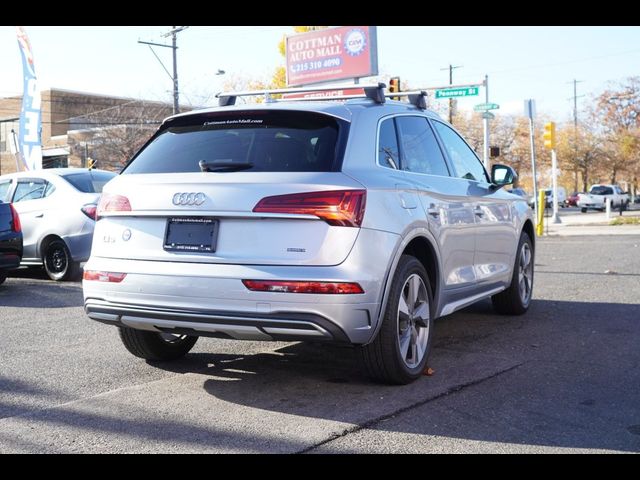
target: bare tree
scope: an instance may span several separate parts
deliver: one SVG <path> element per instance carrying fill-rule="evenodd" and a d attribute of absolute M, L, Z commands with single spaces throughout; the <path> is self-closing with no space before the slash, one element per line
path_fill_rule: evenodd
<path fill-rule="evenodd" d="M 81 158 L 85 166 L 87 162 L 87 156 L 96 161 L 99 168 L 115 171 L 119 171 L 153 134 L 164 118 L 172 113 L 171 105 L 159 102 L 137 101 L 117 105 L 97 112 L 92 112 L 73 118 L 71 123 L 76 127 L 68 133 L 68 142 L 72 154 Z"/>
<path fill-rule="evenodd" d="M 638 132 L 640 128 L 640 77 L 631 77 L 609 88 L 596 98 L 594 107 L 591 112 L 591 117 L 602 131 L 604 150 L 602 165 L 603 173 L 611 183 L 616 183 L 621 172 L 627 172 L 632 174 L 639 169 L 640 157 L 638 150 Z"/>
<path fill-rule="evenodd" d="M 558 130 L 557 134 L 558 140 L 557 145 L 558 157 L 560 161 L 560 165 L 574 172 L 579 172 L 582 180 L 582 191 L 587 191 L 590 180 L 597 174 L 593 173 L 606 157 L 605 149 L 603 143 L 603 137 L 594 127 L 589 127 L 591 123 L 580 125 L 577 130 L 572 126 L 566 126 Z"/>

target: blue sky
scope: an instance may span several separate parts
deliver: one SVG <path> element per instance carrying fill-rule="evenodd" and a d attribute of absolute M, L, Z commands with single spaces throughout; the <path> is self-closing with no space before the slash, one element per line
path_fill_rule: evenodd
<path fill-rule="evenodd" d="M 578 94 L 588 96 L 579 99 L 579 108 L 589 95 L 600 93 L 609 82 L 640 74 L 640 27 L 403 27 L 381 26 L 377 30 L 380 74 L 396 75 L 416 86 L 426 87 L 448 83 L 448 71 L 440 70 L 450 64 L 463 66 L 454 71 L 454 83 L 481 82 L 485 73 L 489 75 L 490 100 L 502 106 L 497 113 L 522 114 L 523 99 L 535 98 L 539 113 L 548 114 L 558 121 L 567 121 L 572 115 L 573 78 L 579 79 Z M 34 54 L 36 69 L 42 88 L 53 87 L 107 94 L 171 101 L 171 81 L 147 46 L 136 43 L 138 39 L 162 42 L 161 34 L 170 27 L 42 27 L 26 26 Z M 179 34 L 178 60 L 181 103 L 197 104 L 221 89 L 225 76 L 215 76 L 217 69 L 224 69 L 227 74 L 267 79 L 275 65 L 284 62 L 277 50 L 277 44 L 283 34 L 293 33 L 290 26 L 231 26 L 211 27 L 193 26 Z M 0 96 L 22 93 L 21 65 L 14 27 L 0 27 L 0 66 Z M 460 99 L 460 109 L 469 108 L 485 99 L 482 89 L 479 96 Z M 157 53 L 171 69 L 171 49 L 157 48 Z"/>

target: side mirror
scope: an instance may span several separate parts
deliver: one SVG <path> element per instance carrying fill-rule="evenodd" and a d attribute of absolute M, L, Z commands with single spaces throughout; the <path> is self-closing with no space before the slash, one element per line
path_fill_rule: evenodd
<path fill-rule="evenodd" d="M 517 174 L 514 169 L 509 166 L 500 164 L 494 164 L 491 169 L 491 180 L 494 185 L 499 188 L 508 185 L 512 184 L 518 179 Z"/>

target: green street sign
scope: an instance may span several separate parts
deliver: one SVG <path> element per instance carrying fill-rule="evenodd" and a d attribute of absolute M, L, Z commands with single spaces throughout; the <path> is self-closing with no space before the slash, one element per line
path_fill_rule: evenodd
<path fill-rule="evenodd" d="M 479 104 L 474 106 L 474 111 L 485 111 L 499 109 L 499 105 L 494 103 L 482 103 L 484 104 Z"/>
<path fill-rule="evenodd" d="M 492 113 L 488 111 L 486 111 L 482 113 L 482 118 L 485 119 L 494 119 L 495 117 L 496 116 Z"/>
<path fill-rule="evenodd" d="M 456 97 L 471 96 L 478 95 L 479 91 L 479 87 L 466 87 L 462 88 L 456 88 L 444 89 L 436 90 L 436 99 L 441 98 L 449 98 Z"/>

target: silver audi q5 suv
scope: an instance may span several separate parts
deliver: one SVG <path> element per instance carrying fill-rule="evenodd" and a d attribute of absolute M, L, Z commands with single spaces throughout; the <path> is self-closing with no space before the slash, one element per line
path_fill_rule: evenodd
<path fill-rule="evenodd" d="M 235 105 L 235 95 L 221 95 L 220 107 L 171 116 L 117 177 L 106 185 L 99 206 L 91 254 L 83 275 L 85 310 L 90 318 L 119 327 L 121 339 L 131 354 L 150 360 L 172 360 L 187 354 L 200 335 L 250 340 L 325 341 L 354 345 L 369 375 L 381 382 L 403 384 L 418 378 L 425 369 L 433 333 L 433 320 L 490 296 L 498 313 L 522 315 L 529 307 L 533 288 L 534 236 L 532 214 L 525 200 L 500 188 L 516 180 L 512 168 L 494 164 L 490 177 L 472 149 L 450 125 L 425 108 L 424 92 L 409 96 L 411 102 L 385 101 L 384 86 L 366 89 L 367 98 L 325 102 L 312 101 Z"/>

